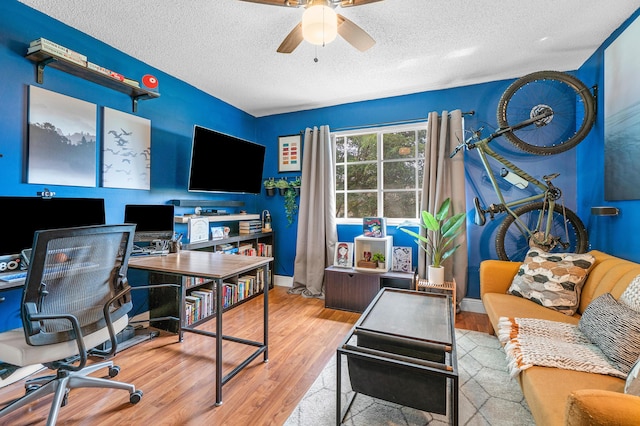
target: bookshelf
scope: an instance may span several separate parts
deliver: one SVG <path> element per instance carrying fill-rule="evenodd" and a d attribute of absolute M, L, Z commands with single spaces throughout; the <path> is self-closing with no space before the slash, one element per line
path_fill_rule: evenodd
<path fill-rule="evenodd" d="M 132 100 L 132 108 L 133 112 L 137 112 L 137 104 L 139 100 L 154 99 L 160 96 L 159 92 L 150 91 L 140 87 L 136 87 L 81 65 L 51 53 L 42 51 L 37 51 L 27 55 L 26 58 L 36 63 L 37 73 L 37 82 L 43 85 L 45 67 L 50 67 L 120 92 L 129 96 Z"/>
<path fill-rule="evenodd" d="M 201 277 L 183 276 L 158 272 L 149 272 L 149 284 L 180 284 L 181 290 L 176 301 L 176 291 L 172 288 L 150 288 L 149 293 L 149 309 L 151 318 L 180 318 L 179 324 L 173 319 L 154 321 L 153 327 L 179 334 L 181 328 L 196 326 L 215 318 L 216 286 L 214 280 Z M 225 279 L 222 296 L 222 307 L 223 313 L 262 294 L 265 288 L 273 288 L 273 259 L 266 268 L 259 268 L 246 273 L 234 275 Z M 245 254 L 261 257 L 273 257 L 274 232 L 251 234 L 242 234 L 232 235 L 226 238 L 184 245 L 183 250 L 218 252 L 241 255 L 241 249 L 250 247 L 255 251 Z"/>

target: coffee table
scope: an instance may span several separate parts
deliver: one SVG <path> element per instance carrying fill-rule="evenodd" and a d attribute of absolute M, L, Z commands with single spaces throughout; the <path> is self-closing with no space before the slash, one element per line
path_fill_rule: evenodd
<path fill-rule="evenodd" d="M 341 424 L 358 393 L 381 399 L 420 410 L 441 414 L 448 414 L 453 425 L 458 425 L 458 372 L 455 339 L 454 314 L 451 295 L 384 288 L 377 295 L 337 349 L 337 392 L 336 425 Z M 354 393 L 343 414 L 341 404 L 341 384 L 342 356 L 346 356 L 349 376 Z"/>

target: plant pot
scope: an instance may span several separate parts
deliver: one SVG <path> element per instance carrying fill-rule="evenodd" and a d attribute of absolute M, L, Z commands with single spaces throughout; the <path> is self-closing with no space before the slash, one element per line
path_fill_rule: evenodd
<path fill-rule="evenodd" d="M 386 269 L 386 261 L 382 262 L 378 262 L 377 265 L 378 269 L 382 269 L 386 271 L 387 267 Z"/>
<path fill-rule="evenodd" d="M 292 187 L 295 192 L 296 196 L 299 196 L 300 194 L 300 187 Z"/>
<path fill-rule="evenodd" d="M 437 285 L 442 285 L 444 282 L 444 267 L 440 266 L 441 267 L 434 267 L 430 265 L 428 267 L 428 280 L 430 284 Z"/>
<path fill-rule="evenodd" d="M 268 196 L 274 196 L 275 194 L 275 188 L 265 188 L 266 194 Z"/>
<path fill-rule="evenodd" d="M 278 188 L 279 194 L 283 196 L 285 195 L 288 188 Z"/>

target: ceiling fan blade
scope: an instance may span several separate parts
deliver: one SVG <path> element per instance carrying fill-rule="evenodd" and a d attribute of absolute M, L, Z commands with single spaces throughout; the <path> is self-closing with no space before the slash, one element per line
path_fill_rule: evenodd
<path fill-rule="evenodd" d="M 338 29 L 337 27 L 338 34 L 354 47 L 363 52 L 369 49 L 375 44 L 375 40 L 366 32 L 361 28 L 343 16 L 338 13 Z"/>
<path fill-rule="evenodd" d="M 256 3 L 270 5 L 279 6 L 292 7 L 296 7 L 300 6 L 300 2 L 297 0 L 240 0 L 240 1 Z"/>
<path fill-rule="evenodd" d="M 277 50 L 278 53 L 292 53 L 303 40 L 302 29 L 302 23 L 298 23 L 298 24 L 285 38 Z"/>
<path fill-rule="evenodd" d="M 383 0 L 343 0 L 339 3 L 341 7 L 347 7 L 358 6 L 366 4 L 371 3 L 382 1 Z"/>

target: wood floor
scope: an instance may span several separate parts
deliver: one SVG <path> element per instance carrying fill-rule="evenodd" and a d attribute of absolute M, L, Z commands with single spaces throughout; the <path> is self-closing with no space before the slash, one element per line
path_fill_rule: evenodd
<path fill-rule="evenodd" d="M 269 363 L 262 363 L 262 355 L 223 387 L 223 405 L 215 407 L 215 383 L 214 340 L 205 336 L 186 334 L 183 342 L 179 343 L 175 335 L 166 334 L 136 345 L 117 354 L 113 361 L 122 368 L 115 380 L 131 382 L 144 391 L 142 401 L 136 405 L 130 405 L 127 392 L 121 390 L 87 389 L 74 390 L 70 393 L 68 405 L 61 408 L 57 425 L 155 425 L 279 425 L 283 424 L 335 351 L 340 342 L 358 319 L 358 314 L 324 308 L 324 301 L 286 294 L 286 288 L 277 287 L 269 292 L 270 311 L 269 321 Z M 261 341 L 262 296 L 224 314 L 224 334 Z M 39 401 L 21 409 L 0 420 L 0 425 L 20 426 L 45 424 L 52 397 L 45 397 Z M 486 315 L 464 312 L 456 316 L 456 327 L 491 333 L 491 326 Z M 225 374 L 252 351 L 246 346 L 224 341 L 223 349 Z M 23 381 L 0 389 L 0 401 L 1 405 L 24 394 Z M 200 328 L 214 330 L 215 322 L 211 322 Z"/>

